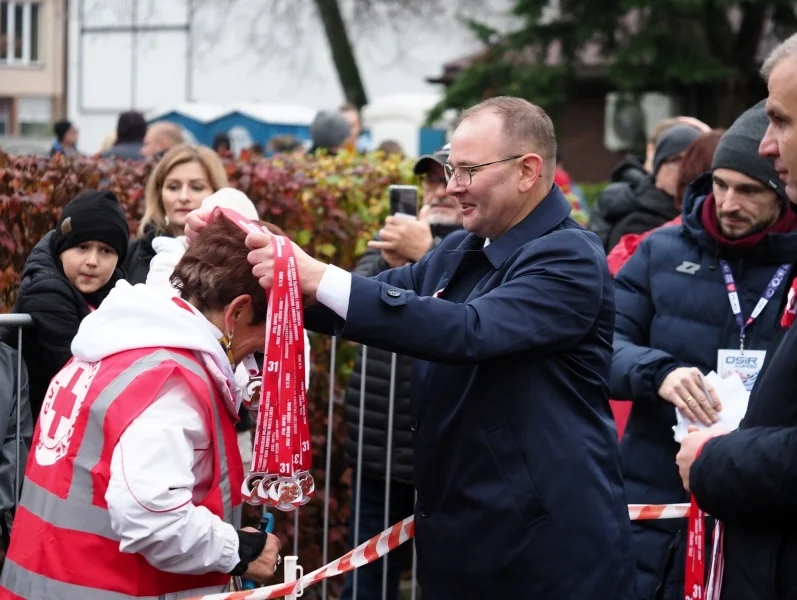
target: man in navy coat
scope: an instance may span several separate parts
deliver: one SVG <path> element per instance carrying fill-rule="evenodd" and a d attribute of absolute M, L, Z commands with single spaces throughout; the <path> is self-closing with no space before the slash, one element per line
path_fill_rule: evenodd
<path fill-rule="evenodd" d="M 447 192 L 459 201 L 466 231 L 455 232 L 415 265 L 391 269 L 370 280 L 318 262 L 294 246 L 303 293 L 319 303 L 306 311 L 306 327 L 414 357 L 412 427 L 415 435 L 416 535 L 420 580 L 425 600 L 509 598 L 556 600 L 631 600 L 635 596 L 629 520 L 620 471 L 618 443 L 607 400 L 614 318 L 613 285 L 600 241 L 569 218 L 570 205 L 553 182 L 556 144 L 552 122 L 540 108 L 518 98 L 493 98 L 467 111 L 452 138 Z M 249 234 L 253 272 L 267 290 L 272 285 L 273 251 L 268 235 Z M 191 220 L 191 229 L 202 228 L 199 215 Z"/>

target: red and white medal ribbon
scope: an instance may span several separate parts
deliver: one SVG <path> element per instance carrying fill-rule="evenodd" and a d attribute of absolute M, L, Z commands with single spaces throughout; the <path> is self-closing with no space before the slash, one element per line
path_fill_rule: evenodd
<path fill-rule="evenodd" d="M 797 277 L 792 283 L 787 295 L 787 302 L 781 320 L 781 327 L 789 328 L 794 324 L 796 313 L 797 315 L 797 309 L 795 306 L 795 302 L 797 298 Z"/>
<path fill-rule="evenodd" d="M 250 383 L 243 396 L 246 407 L 257 414 L 253 455 L 250 474 L 243 483 L 242 494 L 245 501 L 251 504 L 264 504 L 282 511 L 291 511 L 309 501 L 314 491 L 314 482 L 309 472 L 311 465 L 311 444 L 306 402 L 304 351 L 304 330 L 298 269 L 290 240 L 282 236 L 272 236 L 274 251 L 274 273 L 272 289 L 268 293 L 265 346 L 262 374 L 252 358 L 243 361 L 250 375 Z M 262 231 L 256 224 L 228 209 L 217 209 L 247 232 Z M 257 386 L 258 377 L 262 381 L 258 395 Z"/>
<path fill-rule="evenodd" d="M 688 523 L 688 532 L 684 592 L 684 600 L 706 600 L 705 591 L 705 566 L 704 562 L 705 544 L 705 513 L 698 507 L 695 497 L 692 495 Z"/>
<path fill-rule="evenodd" d="M 721 521 L 716 521 L 714 532 L 712 558 L 706 595 L 708 600 L 719 600 L 724 570 L 724 525 Z"/>

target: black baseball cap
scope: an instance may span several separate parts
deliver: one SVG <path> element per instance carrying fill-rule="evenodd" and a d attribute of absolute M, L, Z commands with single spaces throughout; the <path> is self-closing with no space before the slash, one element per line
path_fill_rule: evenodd
<path fill-rule="evenodd" d="M 414 167 L 414 173 L 417 175 L 427 174 L 433 163 L 439 164 L 442 168 L 448 160 L 450 151 L 450 144 L 446 144 L 441 148 L 430 155 L 421 156 L 416 163 Z"/>

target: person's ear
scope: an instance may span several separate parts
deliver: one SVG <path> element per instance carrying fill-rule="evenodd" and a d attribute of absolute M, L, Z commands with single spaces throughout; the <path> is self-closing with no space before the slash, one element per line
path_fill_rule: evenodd
<path fill-rule="evenodd" d="M 541 178 L 544 166 L 543 159 L 538 154 L 532 153 L 528 153 L 519 158 L 519 162 L 521 170 L 521 175 L 519 183 L 519 191 L 523 193 L 528 193 L 537 181 Z"/>
<path fill-rule="evenodd" d="M 225 317 L 224 321 L 226 329 L 225 333 L 231 338 L 238 324 L 247 325 L 251 324 L 252 312 L 252 296 L 245 294 L 235 298 L 230 304 L 225 312 Z"/>

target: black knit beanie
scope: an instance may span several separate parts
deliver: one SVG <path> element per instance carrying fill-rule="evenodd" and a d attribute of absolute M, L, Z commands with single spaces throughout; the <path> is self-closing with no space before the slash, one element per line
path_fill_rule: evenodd
<path fill-rule="evenodd" d="M 785 183 L 780 179 L 772 158 L 760 156 L 758 149 L 767 129 L 769 122 L 765 112 L 765 99 L 742 113 L 721 137 L 713 157 L 712 169 L 725 168 L 741 173 L 760 182 L 777 193 L 780 199 L 788 201 L 785 189 Z"/>
<path fill-rule="evenodd" d="M 689 146 L 700 134 L 698 130 L 690 126 L 680 124 L 672 127 L 666 130 L 661 134 L 656 142 L 653 161 L 653 176 L 657 174 L 660 167 L 671 157 L 683 153 Z"/>
<path fill-rule="evenodd" d="M 64 137 L 69 130 L 72 126 L 71 122 L 67 120 L 62 120 L 57 122 L 56 122 L 53 128 L 54 133 L 59 142 L 63 140 Z"/>
<path fill-rule="evenodd" d="M 93 241 L 102 242 L 113 248 L 118 254 L 118 265 L 125 261 L 130 234 L 125 214 L 115 194 L 109 191 L 88 191 L 82 193 L 69 202 L 64 208 L 53 237 L 53 246 L 57 255 L 84 242 Z"/>

